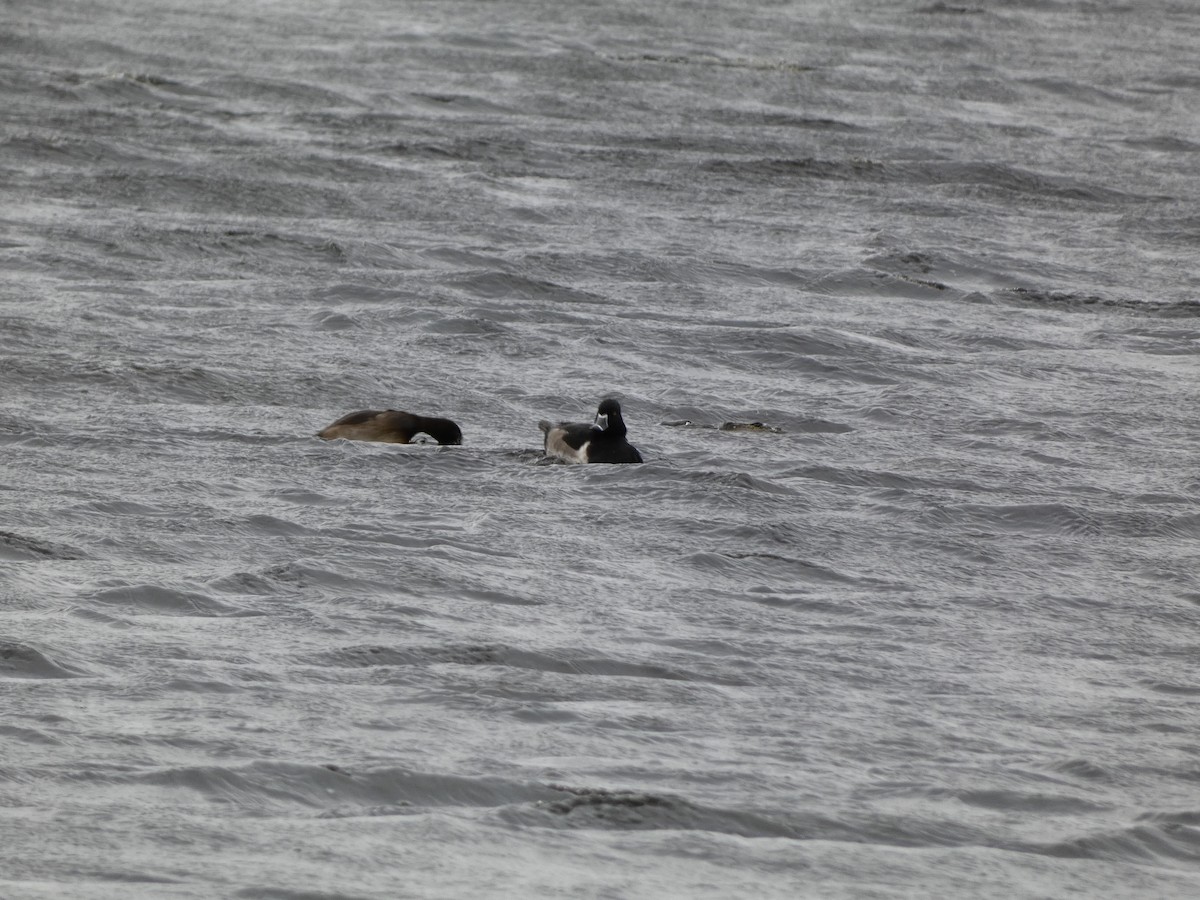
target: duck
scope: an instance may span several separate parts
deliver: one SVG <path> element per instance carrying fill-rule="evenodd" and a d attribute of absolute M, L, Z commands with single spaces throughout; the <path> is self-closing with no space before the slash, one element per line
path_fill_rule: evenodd
<path fill-rule="evenodd" d="M 539 426 L 544 436 L 544 450 L 547 456 L 556 457 L 570 463 L 607 463 L 611 464 L 642 463 L 643 459 L 637 449 L 627 441 L 627 431 L 618 401 L 608 398 L 600 402 L 594 423 L 552 423 L 546 420 L 539 421 Z"/>
<path fill-rule="evenodd" d="M 462 445 L 462 433 L 460 428 L 452 419 L 424 416 L 393 409 L 381 410 L 363 410 L 350 413 L 337 420 L 317 433 L 318 437 L 325 440 L 341 439 L 409 444 L 415 434 L 422 433 L 429 435 L 440 445 Z"/>

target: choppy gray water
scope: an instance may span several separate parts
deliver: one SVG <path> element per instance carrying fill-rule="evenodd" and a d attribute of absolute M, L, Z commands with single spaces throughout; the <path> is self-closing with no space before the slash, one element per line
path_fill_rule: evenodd
<path fill-rule="evenodd" d="M 5 2 L 0 40 L 0 447 L 0 896 L 6 898 L 917 897 L 1194 897 L 1200 894 L 1198 341 L 1200 216 L 1200 19 L 1190 3 L 992 2 L 408 2 Z M 644 466 L 570 467 L 540 460 L 539 418 L 587 420 L 606 394 L 620 397 Z M 463 448 L 318 442 L 312 433 L 351 409 L 392 406 L 460 421 Z"/>

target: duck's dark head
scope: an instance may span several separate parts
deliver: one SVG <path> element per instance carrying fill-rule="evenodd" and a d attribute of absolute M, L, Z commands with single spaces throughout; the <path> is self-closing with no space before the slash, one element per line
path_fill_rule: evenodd
<path fill-rule="evenodd" d="M 424 432 L 434 438 L 441 445 L 462 445 L 463 437 L 460 427 L 453 421 L 445 418 L 433 417 L 415 417 L 417 429 Z"/>
<path fill-rule="evenodd" d="M 609 435 L 616 437 L 626 435 L 626 427 L 622 417 L 619 404 L 615 399 L 607 398 L 600 403 L 595 421 L 595 427 Z"/>
<path fill-rule="evenodd" d="M 444 420 L 445 424 L 441 429 L 439 434 L 435 436 L 440 444 L 453 445 L 461 445 L 463 442 L 463 436 L 461 430 L 457 424 L 449 420 Z"/>

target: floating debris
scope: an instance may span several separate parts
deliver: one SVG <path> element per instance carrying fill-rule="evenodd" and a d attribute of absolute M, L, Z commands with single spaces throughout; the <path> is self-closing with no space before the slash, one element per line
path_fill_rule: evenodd
<path fill-rule="evenodd" d="M 752 432 L 778 434 L 783 433 L 783 429 L 778 427 L 761 422 L 751 422 L 747 423 L 730 421 L 726 422 L 719 426 L 719 430 L 729 432 Z"/>

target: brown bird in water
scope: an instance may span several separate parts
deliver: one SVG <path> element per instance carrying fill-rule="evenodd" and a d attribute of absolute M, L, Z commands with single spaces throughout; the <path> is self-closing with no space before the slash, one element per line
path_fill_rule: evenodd
<path fill-rule="evenodd" d="M 397 410 L 364 410 L 351 413 L 337 420 L 317 433 L 318 437 L 326 440 L 339 439 L 384 442 L 403 444 L 410 443 L 413 436 L 419 433 L 427 434 L 440 444 L 459 446 L 462 442 L 462 432 L 456 423 L 446 418 L 428 417 Z"/>

